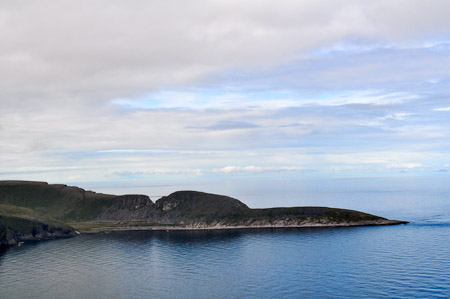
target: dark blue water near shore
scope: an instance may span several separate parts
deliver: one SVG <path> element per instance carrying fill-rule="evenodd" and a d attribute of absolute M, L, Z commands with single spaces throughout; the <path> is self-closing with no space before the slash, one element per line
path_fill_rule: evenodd
<path fill-rule="evenodd" d="M 215 190 L 222 184 L 196 189 L 233 195 L 254 207 L 267 206 L 319 205 L 356 209 L 390 218 L 412 221 L 407 225 L 375 227 L 331 228 L 277 230 L 169 232 L 128 232 L 81 236 L 69 239 L 27 243 L 0 253 L 0 298 L 450 298 L 450 175 L 441 175 L 426 178 L 356 179 L 277 181 L 254 184 L 248 181 L 230 184 L 237 190 Z M 174 186 L 180 190 L 184 186 Z"/>
<path fill-rule="evenodd" d="M 232 231 L 156 232 L 126 232 L 92 235 L 85 235 L 70 239 L 27 243 L 0 253 L 0 298 L 302 298 L 450 298 L 450 225 L 446 223 L 433 224 L 413 223 L 408 225 L 376 227 L 330 228 Z"/>

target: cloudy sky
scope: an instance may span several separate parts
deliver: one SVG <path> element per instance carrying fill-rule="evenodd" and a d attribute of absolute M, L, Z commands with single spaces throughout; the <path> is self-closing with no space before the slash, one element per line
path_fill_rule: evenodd
<path fill-rule="evenodd" d="M 101 1 L 0 1 L 0 179 L 23 179 L 65 183 L 92 182 L 115 184 L 121 182 L 166 182 L 172 180 L 198 182 L 216 179 L 246 178 L 353 177 L 400 176 L 411 174 L 440 174 L 450 171 L 450 2 L 445 0 L 409 1 L 405 0 L 343 1 L 232 1 Z"/>

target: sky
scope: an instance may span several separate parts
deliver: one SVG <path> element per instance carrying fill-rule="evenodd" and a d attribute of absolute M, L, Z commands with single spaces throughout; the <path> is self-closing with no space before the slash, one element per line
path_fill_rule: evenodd
<path fill-rule="evenodd" d="M 190 182 L 182 188 L 244 180 L 261 181 L 332 177 L 395 177 L 411 175 L 443 175 L 450 170 L 450 44 L 450 2 L 445 0 L 296 1 L 217 1 L 121 1 L 109 0 L 87 1 L 0 1 L 0 179 L 36 180 L 85 186 L 89 182 L 103 190 L 114 192 L 114 187 L 128 182 L 132 185 L 165 186 L 177 182 Z"/>

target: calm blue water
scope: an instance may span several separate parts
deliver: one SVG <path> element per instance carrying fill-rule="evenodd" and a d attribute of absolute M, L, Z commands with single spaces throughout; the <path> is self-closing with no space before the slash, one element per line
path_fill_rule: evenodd
<path fill-rule="evenodd" d="M 450 298 L 450 211 L 448 204 L 450 193 L 446 184 L 442 184 L 440 188 L 419 188 L 412 183 L 408 188 L 404 186 L 377 191 L 375 186 L 336 194 L 336 199 L 345 198 L 342 203 L 361 200 L 371 211 L 378 210 L 385 216 L 412 221 L 409 225 L 377 227 L 331 228 L 272 230 L 172 232 L 127 232 L 80 236 L 69 239 L 28 243 L 0 252 L 0 298 L 363 298 Z M 318 198 L 327 198 L 324 194 L 319 193 Z"/>
<path fill-rule="evenodd" d="M 418 225 L 412 224 L 403 226 L 323 229 L 272 230 L 244 232 L 240 231 L 210 232 L 140 232 L 87 235 L 71 239 L 26 244 L 3 253 L 0 258 L 0 298 L 242 298 L 388 298 L 449 298 L 450 292 L 450 225 Z"/>

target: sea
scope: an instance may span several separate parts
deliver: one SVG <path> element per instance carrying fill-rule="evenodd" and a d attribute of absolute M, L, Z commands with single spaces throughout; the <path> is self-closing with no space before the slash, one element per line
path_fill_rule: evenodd
<path fill-rule="evenodd" d="M 256 181 L 227 185 L 232 187 L 222 193 L 234 195 L 253 207 L 270 205 L 275 197 L 280 205 L 321 205 L 357 209 L 389 218 L 411 221 L 407 225 L 361 227 L 182 231 L 149 231 L 117 232 L 82 235 L 74 238 L 24 243 L 0 252 L 0 298 L 450 298 L 450 183 L 448 175 L 442 174 L 423 178 L 415 177 L 357 179 L 359 178 L 307 179 L 271 181 L 278 186 L 270 190 L 267 182 L 259 183 L 260 190 Z M 153 186 L 140 186 L 151 191 Z"/>

